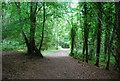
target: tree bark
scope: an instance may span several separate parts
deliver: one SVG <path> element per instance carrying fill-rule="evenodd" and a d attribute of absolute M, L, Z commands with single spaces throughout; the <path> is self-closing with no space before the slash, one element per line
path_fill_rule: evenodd
<path fill-rule="evenodd" d="M 25 41 L 25 43 L 27 47 L 27 52 L 31 51 L 30 50 L 30 47 L 29 42 L 26 35 L 25 34 L 22 28 L 22 26 L 23 26 L 21 22 L 22 22 L 21 17 L 21 11 L 20 6 L 20 2 L 15 2 L 15 4 L 18 9 L 19 21 L 19 25 L 21 29 L 22 34 Z"/>
<path fill-rule="evenodd" d="M 43 57 L 41 53 L 39 51 L 36 45 L 35 44 L 35 38 L 34 40 L 36 26 L 36 16 L 37 6 L 37 2 L 31 2 L 30 11 L 30 37 L 29 41 L 23 30 L 22 29 L 21 17 L 20 13 L 21 15 L 20 6 L 20 2 L 17 3 L 16 1 L 15 3 L 18 9 L 19 16 L 19 20 L 22 34 L 24 38 L 27 48 L 27 53 L 30 54 L 36 54 L 40 56 L 41 57 Z"/>
<path fill-rule="evenodd" d="M 83 43 L 83 51 L 82 52 L 83 56 L 83 60 L 82 60 L 84 63 L 85 51 L 85 43 Z"/>
<path fill-rule="evenodd" d="M 36 10 L 37 4 L 36 2 L 31 2 L 30 11 L 30 52 L 28 53 L 34 54 L 35 48 L 35 42 L 34 35 L 35 37 L 35 32 L 36 24 L 35 26 L 36 20 L 36 12 L 35 14 Z"/>
<path fill-rule="evenodd" d="M 88 35 L 89 31 L 87 23 L 87 6 L 85 2 L 84 4 L 84 41 L 83 52 L 83 54 L 85 50 L 86 52 L 86 56 L 85 54 L 86 60 L 85 60 L 88 64 Z"/>
<path fill-rule="evenodd" d="M 99 17 L 98 21 L 97 34 L 97 44 L 96 57 L 96 64 L 95 65 L 99 67 L 99 63 L 100 51 L 101 39 L 101 21 L 100 21 L 102 18 L 102 13 L 99 11 L 102 11 L 102 7 L 101 2 L 98 2 L 97 4 L 99 13 L 98 11 L 98 19 Z"/>
<path fill-rule="evenodd" d="M 115 2 L 116 14 L 116 28 L 117 40 L 116 47 L 117 45 L 116 51 L 116 55 L 118 62 L 117 62 L 119 70 L 119 74 L 120 72 L 120 2 Z"/>
<path fill-rule="evenodd" d="M 105 24 L 107 24 L 106 29 L 106 35 L 107 33 L 106 38 L 107 42 L 106 40 L 106 46 L 107 50 L 106 50 L 108 55 L 107 62 L 106 69 L 109 70 L 110 60 L 111 53 L 110 50 L 112 45 L 113 39 L 114 30 L 111 23 L 112 23 L 112 19 L 110 18 L 113 18 L 109 15 L 107 16 L 105 17 L 107 17 L 106 20 L 107 23 Z M 111 11 L 110 7 L 108 13 L 112 14 L 111 13 L 112 9 Z M 113 29 L 112 33 L 110 33 L 111 29 Z"/>
<path fill-rule="evenodd" d="M 74 56 L 74 52 L 73 54 L 74 49 L 75 37 L 75 30 L 73 26 L 72 25 L 71 34 L 71 55 Z"/>
<path fill-rule="evenodd" d="M 40 42 L 40 46 L 39 49 L 41 55 L 41 50 L 43 42 L 44 37 L 44 33 L 45 23 L 46 18 L 45 17 L 45 13 L 46 15 L 45 10 L 45 3 L 43 3 L 43 20 L 42 33 L 42 37 Z"/>

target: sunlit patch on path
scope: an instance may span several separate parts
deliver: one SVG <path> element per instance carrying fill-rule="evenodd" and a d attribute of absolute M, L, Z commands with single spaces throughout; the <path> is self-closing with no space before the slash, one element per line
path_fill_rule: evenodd
<path fill-rule="evenodd" d="M 69 50 L 67 49 L 61 49 L 63 50 L 59 50 L 55 52 L 52 54 L 44 55 L 44 57 L 47 57 L 50 58 L 48 57 L 53 58 L 65 57 L 69 57 L 69 56 L 66 52 Z"/>

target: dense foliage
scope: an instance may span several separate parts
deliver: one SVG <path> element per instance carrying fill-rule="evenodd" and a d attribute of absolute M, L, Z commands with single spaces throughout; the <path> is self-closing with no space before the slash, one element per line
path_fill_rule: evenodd
<path fill-rule="evenodd" d="M 120 17 L 119 15 L 120 11 L 120 7 L 119 3 L 109 2 L 98 3 L 82 2 L 30 2 L 3 2 L 2 5 L 2 37 L 3 49 L 4 51 L 9 50 L 27 50 L 29 54 L 30 53 L 40 53 L 41 55 L 41 50 L 46 50 L 52 47 L 54 47 L 57 49 L 61 47 L 64 48 L 71 48 L 70 51 L 70 55 L 76 58 L 86 62 L 95 64 L 97 66 L 101 65 L 106 67 L 106 69 L 109 69 L 109 67 L 115 67 L 120 69 L 120 50 L 119 52 L 120 44 L 119 42 L 120 40 L 119 32 L 120 34 L 119 21 Z"/>

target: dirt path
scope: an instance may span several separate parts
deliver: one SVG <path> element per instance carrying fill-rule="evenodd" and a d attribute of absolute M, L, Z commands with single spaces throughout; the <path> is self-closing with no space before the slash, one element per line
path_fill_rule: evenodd
<path fill-rule="evenodd" d="M 117 79 L 118 77 L 116 73 L 115 72 L 111 72 L 103 69 L 101 69 L 91 64 L 89 64 L 82 62 L 78 63 L 78 60 L 74 59 L 67 54 L 66 52 L 67 50 L 65 49 L 63 50 L 59 50 L 55 52 L 52 54 L 44 55 L 44 57 L 45 58 L 41 59 L 37 57 L 32 57 L 28 56 L 23 53 L 11 52 L 3 53 L 3 76 L 14 79 L 47 79 Z"/>

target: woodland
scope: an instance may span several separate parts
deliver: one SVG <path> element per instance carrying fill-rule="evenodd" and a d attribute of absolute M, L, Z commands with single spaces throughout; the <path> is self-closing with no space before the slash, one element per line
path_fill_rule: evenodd
<path fill-rule="evenodd" d="M 25 53 L 23 57 L 20 59 L 27 59 L 26 56 L 34 57 L 40 57 L 39 60 L 45 59 L 45 55 L 56 54 L 58 54 L 54 52 L 58 51 L 60 55 L 64 52 L 58 50 L 66 50 L 65 54 L 66 54 L 73 59 L 74 59 L 78 60 L 78 64 L 80 62 L 90 64 L 98 68 L 104 68 L 104 70 L 109 71 L 114 71 L 120 73 L 120 3 L 118 2 L 10 2 L 4 1 L 6 2 L 2 2 L 2 40 L 1 42 L 3 54 L 2 53 L 3 59 L 3 73 L 7 74 L 8 73 L 9 74 L 10 72 L 4 72 L 11 66 L 6 66 L 7 63 L 12 56 L 15 55 L 20 52 Z M 64 72 L 64 74 L 66 77 L 69 72 Z M 16 62 L 18 57 L 16 55 Z M 63 60 L 65 59 L 61 57 L 62 61 Z M 7 52 L 7 58 L 5 57 Z M 39 58 L 33 58 L 35 59 L 33 60 L 37 59 Z M 44 60 L 42 63 L 44 64 Z M 42 67 L 42 65 L 38 67 Z M 14 58 L 11 59 L 14 60 Z M 30 57 L 29 60 L 31 60 Z M 11 68 L 13 67 L 12 65 Z"/>

